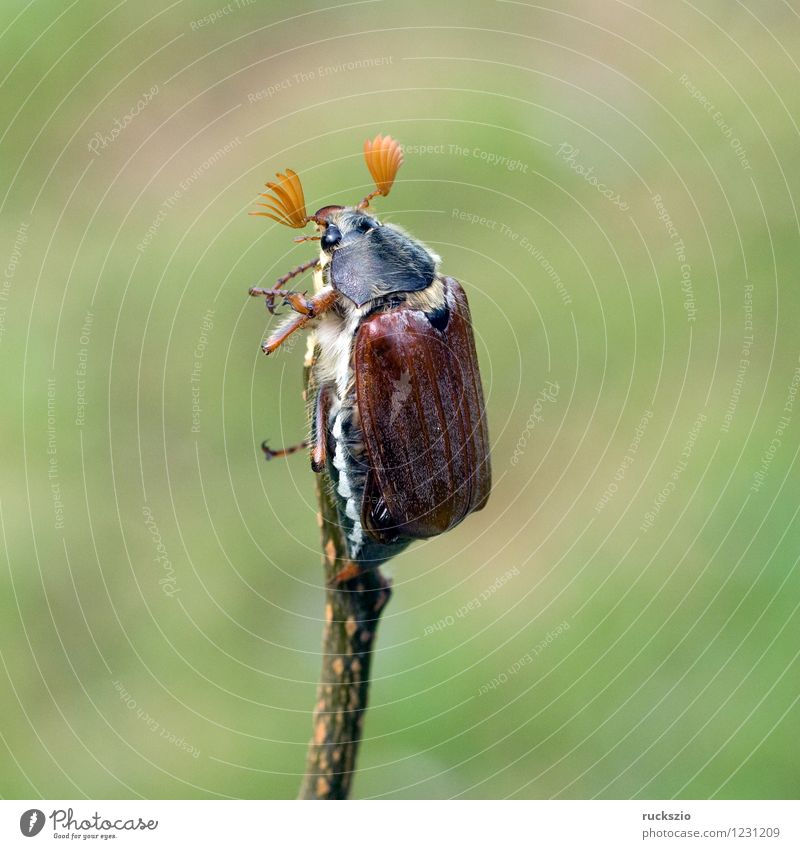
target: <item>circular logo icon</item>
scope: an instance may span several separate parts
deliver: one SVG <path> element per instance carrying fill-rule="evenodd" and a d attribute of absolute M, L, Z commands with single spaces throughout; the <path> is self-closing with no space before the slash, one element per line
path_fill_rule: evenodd
<path fill-rule="evenodd" d="M 20 829 L 22 834 L 28 837 L 32 837 L 38 834 L 44 826 L 45 822 L 45 817 L 44 812 L 36 808 L 25 811 L 20 818 Z"/>

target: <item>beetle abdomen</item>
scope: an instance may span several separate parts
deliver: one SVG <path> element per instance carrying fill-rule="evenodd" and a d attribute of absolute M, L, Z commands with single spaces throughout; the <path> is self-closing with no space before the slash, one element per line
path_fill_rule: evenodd
<path fill-rule="evenodd" d="M 327 420 L 328 450 L 327 469 L 339 518 L 346 540 L 350 559 L 366 566 L 376 566 L 398 553 L 410 543 L 408 539 L 383 542 L 376 539 L 365 530 L 362 519 L 369 466 L 369 460 L 363 440 L 359 411 L 357 407 L 352 357 L 353 341 L 364 311 L 354 309 L 339 317 L 331 316 L 319 329 L 320 355 L 315 367 L 317 382 L 320 387 L 326 387 L 331 399 Z"/>
<path fill-rule="evenodd" d="M 376 566 L 392 557 L 409 544 L 409 538 L 379 540 L 365 528 L 362 518 L 364 512 L 368 478 L 370 474 L 369 459 L 363 440 L 355 397 L 355 391 L 353 387 L 332 413 L 330 430 L 333 452 L 328 469 L 332 484 L 340 522 L 345 534 L 350 559 L 363 565 Z"/>

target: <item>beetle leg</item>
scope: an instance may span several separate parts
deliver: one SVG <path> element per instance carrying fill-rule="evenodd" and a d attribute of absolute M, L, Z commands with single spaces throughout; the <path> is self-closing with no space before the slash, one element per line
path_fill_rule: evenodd
<path fill-rule="evenodd" d="M 318 390 L 315 406 L 312 433 L 311 469 L 318 474 L 324 469 L 327 457 L 327 433 L 328 427 L 327 422 L 330 405 L 330 390 L 326 385 Z"/>
<path fill-rule="evenodd" d="M 266 306 L 270 313 L 274 313 L 274 300 L 277 290 L 281 289 L 288 281 L 310 269 L 318 266 L 319 260 L 316 258 L 298 266 L 286 274 L 276 280 L 274 287 L 271 289 L 261 289 L 253 286 L 248 293 L 253 296 L 264 295 L 266 300 Z"/>
<path fill-rule="evenodd" d="M 337 299 L 337 291 L 329 286 L 316 294 L 305 302 L 308 312 L 297 315 L 291 318 L 274 332 L 261 346 L 265 354 L 270 354 L 280 346 L 293 333 L 303 327 L 311 320 L 331 308 Z"/>
<path fill-rule="evenodd" d="M 309 320 L 309 316 L 305 315 L 296 315 L 286 322 L 267 339 L 261 345 L 262 351 L 267 355 L 276 350 L 293 333 L 305 325 Z"/>
<path fill-rule="evenodd" d="M 301 294 L 296 292 L 286 292 L 284 295 L 284 302 L 292 308 L 296 312 L 306 315 L 313 315 L 314 308 L 310 301 L 306 298 L 305 293 Z"/>
<path fill-rule="evenodd" d="M 363 571 L 360 565 L 351 561 L 344 561 L 345 565 L 335 574 L 331 581 L 331 586 L 337 588 L 344 583 L 359 577 Z"/>
<path fill-rule="evenodd" d="M 296 312 L 306 315 L 312 315 L 314 307 L 306 297 L 306 292 L 289 291 L 276 288 L 270 289 L 265 289 L 253 287 L 248 291 L 251 296 L 264 296 L 267 301 L 267 306 L 270 311 L 274 313 L 274 297 L 282 297 L 284 305 L 288 305 Z"/>
<path fill-rule="evenodd" d="M 274 288 L 281 288 L 288 281 L 310 269 L 318 266 L 319 262 L 318 257 L 301 264 L 277 280 Z"/>
<path fill-rule="evenodd" d="M 285 457 L 297 452 L 298 451 L 308 447 L 309 443 L 307 439 L 302 442 L 286 448 L 270 450 L 265 439 L 261 444 L 261 449 L 265 456 L 265 460 L 270 460 L 279 457 Z"/>
<path fill-rule="evenodd" d="M 301 312 L 305 314 L 308 310 L 306 306 L 305 293 L 277 288 L 267 289 L 252 287 L 249 291 L 250 296 L 263 296 L 272 302 L 275 297 L 282 297 L 284 304 L 292 306 L 296 312 Z"/>

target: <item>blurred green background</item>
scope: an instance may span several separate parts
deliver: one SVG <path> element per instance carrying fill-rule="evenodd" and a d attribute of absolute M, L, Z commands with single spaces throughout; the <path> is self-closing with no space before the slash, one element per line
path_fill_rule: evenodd
<path fill-rule="evenodd" d="M 798 331 L 800 16 L 790 3 L 627 4 L 614 2 L 304 3 L 195 0 L 171 3 L 7 2 L 0 23 L 2 217 L 0 311 L 3 455 L 0 642 L 0 795 L 7 797 L 294 797 L 302 773 L 318 671 L 323 596 L 312 475 L 303 456 L 264 464 L 259 442 L 292 443 L 303 437 L 302 343 L 265 361 L 258 348 L 271 319 L 247 294 L 314 254 L 278 224 L 246 216 L 264 182 L 288 166 L 302 174 L 309 208 L 360 199 L 371 187 L 361 154 L 364 138 L 389 132 L 408 148 L 397 184 L 375 209 L 432 245 L 470 297 L 488 402 L 495 482 L 489 506 L 444 537 L 416 545 L 389 565 L 396 591 L 382 623 L 356 791 L 359 797 L 796 797 L 800 788 L 798 560 L 800 335 Z"/>

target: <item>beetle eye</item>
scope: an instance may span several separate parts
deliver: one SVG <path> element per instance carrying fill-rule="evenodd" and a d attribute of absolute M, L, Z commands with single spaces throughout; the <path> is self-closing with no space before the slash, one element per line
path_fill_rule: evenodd
<path fill-rule="evenodd" d="M 332 224 L 328 224 L 324 233 L 321 238 L 321 246 L 323 250 L 331 250 L 341 239 L 341 234 L 338 228 Z"/>

